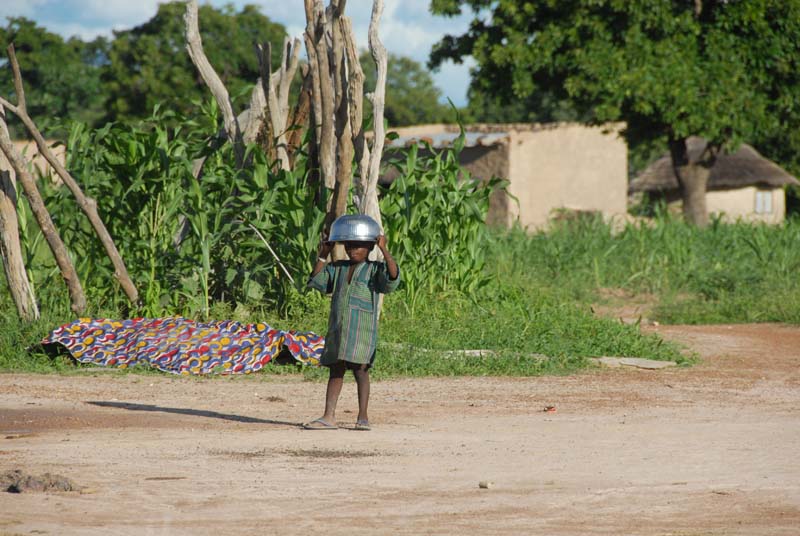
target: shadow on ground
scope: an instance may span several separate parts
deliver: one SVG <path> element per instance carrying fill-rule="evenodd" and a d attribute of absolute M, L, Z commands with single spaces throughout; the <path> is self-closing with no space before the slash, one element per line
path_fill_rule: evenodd
<path fill-rule="evenodd" d="M 131 411 L 158 412 L 212 418 L 244 423 L 273 424 L 299 427 L 303 423 L 258 418 L 238 415 L 221 413 L 207 410 L 200 410 L 188 408 L 177 408 L 135 403 L 104 401 L 88 401 L 85 403 L 96 406 L 123 409 Z"/>

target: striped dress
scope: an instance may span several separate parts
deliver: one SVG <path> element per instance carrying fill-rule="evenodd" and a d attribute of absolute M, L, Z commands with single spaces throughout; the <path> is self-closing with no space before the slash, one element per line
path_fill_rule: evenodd
<path fill-rule="evenodd" d="M 326 294 L 332 294 L 331 310 L 323 354 L 320 361 L 320 365 L 329 366 L 339 361 L 344 361 L 357 364 L 373 364 L 377 343 L 378 325 L 378 304 L 379 294 L 391 292 L 396 289 L 400 281 L 400 275 L 394 280 L 390 279 L 386 262 L 365 261 L 356 265 L 350 283 L 346 280 L 350 263 L 345 261 L 327 265 L 315 276 L 310 279 L 308 285 Z"/>

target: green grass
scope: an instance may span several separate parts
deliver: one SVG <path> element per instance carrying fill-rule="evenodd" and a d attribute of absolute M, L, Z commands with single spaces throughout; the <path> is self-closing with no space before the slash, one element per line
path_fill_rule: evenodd
<path fill-rule="evenodd" d="M 800 278 L 796 277 L 800 263 L 800 220 L 777 226 L 714 223 L 702 231 L 665 216 L 648 225 L 629 226 L 617 234 L 599 220 L 585 219 L 561 224 L 547 233 L 526 234 L 518 230 L 494 234 L 486 243 L 488 284 L 468 295 L 457 292 L 415 295 L 412 301 L 403 289 L 387 297 L 381 320 L 380 344 L 375 376 L 379 378 L 408 376 L 499 375 L 517 376 L 566 373 L 586 367 L 590 356 L 633 356 L 690 363 L 693 359 L 675 345 L 639 331 L 639 327 L 594 315 L 590 305 L 604 301 L 608 289 L 622 289 L 629 297 L 645 296 L 653 307 L 650 318 L 666 323 L 800 322 Z M 0 290 L 0 371 L 64 373 L 86 369 L 63 358 L 55 359 L 30 350 L 51 329 L 71 319 L 64 292 L 57 289 L 55 280 L 43 295 L 44 318 L 28 326 L 19 322 L 5 289 Z M 256 304 L 233 308 L 221 302 L 213 305 L 211 318 L 230 318 L 246 322 L 263 321 L 280 328 L 325 332 L 329 300 L 316 293 L 298 293 L 289 297 L 288 314 L 279 315 Z M 267 374 L 300 374 L 309 379 L 324 378 L 325 370 L 279 366 L 267 368 Z M 492 354 L 480 357 L 460 355 L 453 350 L 490 350 Z M 118 316 L 114 311 L 90 311 L 93 316 Z"/>
<path fill-rule="evenodd" d="M 498 275 L 512 278 L 527 277 L 534 280 L 533 286 L 553 289 L 575 303 L 588 305 L 603 300 L 600 289 L 623 289 L 632 295 L 649 295 L 655 302 L 653 319 L 668 323 L 706 324 L 715 323 L 770 322 L 800 323 L 800 280 L 797 276 L 800 265 L 800 218 L 776 226 L 744 223 L 730 224 L 714 221 L 708 228 L 701 230 L 665 215 L 646 224 L 629 226 L 619 233 L 613 233 L 611 227 L 591 218 L 562 224 L 552 231 L 528 237 L 517 230 L 492 242 Z"/>

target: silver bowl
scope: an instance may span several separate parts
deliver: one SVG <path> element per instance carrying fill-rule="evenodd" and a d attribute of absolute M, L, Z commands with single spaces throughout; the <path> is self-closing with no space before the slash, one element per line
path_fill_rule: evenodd
<path fill-rule="evenodd" d="M 328 240 L 332 242 L 360 241 L 371 242 L 376 241 L 381 232 L 380 227 L 376 221 L 367 215 L 345 215 L 338 218 L 332 223 Z"/>

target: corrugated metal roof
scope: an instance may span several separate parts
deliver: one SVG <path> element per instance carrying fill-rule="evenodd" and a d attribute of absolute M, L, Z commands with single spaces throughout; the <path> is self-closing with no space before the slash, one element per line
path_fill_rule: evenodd
<path fill-rule="evenodd" d="M 452 146 L 455 141 L 459 136 L 460 132 L 441 132 L 432 135 L 412 136 L 401 136 L 391 142 L 390 146 L 395 147 L 403 147 L 415 143 L 421 143 L 426 142 L 431 144 L 435 148 L 439 148 Z M 508 140 L 509 132 L 465 132 L 465 147 L 484 146 L 490 146 L 502 143 Z"/>

